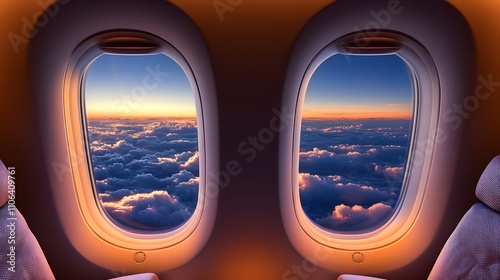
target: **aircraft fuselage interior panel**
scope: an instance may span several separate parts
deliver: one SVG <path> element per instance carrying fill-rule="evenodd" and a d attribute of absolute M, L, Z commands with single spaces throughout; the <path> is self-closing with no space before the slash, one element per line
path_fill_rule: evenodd
<path fill-rule="evenodd" d="M 456 0 L 329 0 L 299 1 L 229 0 L 171 1 L 99 0 L 5 0 L 0 3 L 0 170 L 0 279 L 231 280 L 253 280 L 500 279 L 500 52 L 500 2 L 494 0 L 474 1 Z"/>

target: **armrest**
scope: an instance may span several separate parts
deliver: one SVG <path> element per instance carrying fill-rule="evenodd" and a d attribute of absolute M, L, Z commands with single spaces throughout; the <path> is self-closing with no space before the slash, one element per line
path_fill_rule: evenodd
<path fill-rule="evenodd" d="M 373 277 L 358 275 L 346 274 L 342 274 L 336 279 L 339 280 L 384 280 L 386 279 Z"/>
<path fill-rule="evenodd" d="M 125 276 L 109 279 L 110 280 L 159 280 L 158 276 L 153 273 L 144 273 L 140 274 L 137 274 Z"/>

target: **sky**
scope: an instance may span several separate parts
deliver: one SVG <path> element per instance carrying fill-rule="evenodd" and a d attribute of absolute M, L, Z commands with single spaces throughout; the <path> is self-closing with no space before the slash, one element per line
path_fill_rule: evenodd
<path fill-rule="evenodd" d="M 405 62 L 398 55 L 350 55 L 336 54 L 325 60 L 314 72 L 308 85 L 304 102 L 303 117 L 308 118 L 334 119 L 345 118 L 355 119 L 364 118 L 411 118 L 413 79 Z"/>
<path fill-rule="evenodd" d="M 90 65 L 84 78 L 84 95 L 91 160 L 97 195 L 105 214 L 116 224 L 130 230 L 153 231 L 167 231 L 177 228 L 189 220 L 198 204 L 199 174 L 198 134 L 196 119 L 196 107 L 192 88 L 184 71 L 173 59 L 163 54 L 137 55 L 122 55 L 104 54 L 95 59 Z"/>
<path fill-rule="evenodd" d="M 403 60 L 396 55 L 347 55 L 337 54 L 326 59 L 314 72 L 309 82 L 304 100 L 300 142 L 298 185 L 301 205 L 306 215 L 318 226 L 334 231 L 342 232 L 371 230 L 380 226 L 390 218 L 399 200 L 404 179 L 411 128 L 413 89 L 411 73 Z"/>
<path fill-rule="evenodd" d="M 177 117 L 194 117 L 196 113 L 192 88 L 186 75 L 178 63 L 168 56 L 163 54 L 132 55 L 103 54 L 93 61 L 86 72 L 85 81 L 85 103 L 87 116 L 91 118 L 108 117 L 160 117 L 164 116 Z"/>

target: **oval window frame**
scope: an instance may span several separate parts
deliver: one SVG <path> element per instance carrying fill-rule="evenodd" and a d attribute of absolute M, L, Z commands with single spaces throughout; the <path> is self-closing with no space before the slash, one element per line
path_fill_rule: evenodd
<path fill-rule="evenodd" d="M 390 31 L 381 31 L 374 37 L 366 36 L 369 31 L 360 31 L 345 35 L 327 45 L 312 59 L 303 75 L 295 102 L 292 138 L 292 199 L 293 211 L 300 227 L 305 233 L 316 242 L 333 249 L 350 251 L 357 250 L 362 251 L 373 250 L 388 246 L 396 242 L 408 232 L 414 223 L 422 205 L 430 170 L 431 161 L 435 143 L 427 139 L 435 139 L 435 131 L 431 131 L 437 127 L 440 101 L 440 86 L 436 67 L 426 49 L 416 41 L 405 35 Z M 336 54 L 354 54 L 344 46 L 352 46 L 354 42 L 365 42 L 369 46 L 371 41 L 387 41 L 393 46 L 395 41 L 399 43 L 397 48 L 391 47 L 387 48 L 390 53 L 396 54 L 405 62 L 412 73 L 414 82 L 412 138 L 410 142 L 403 185 L 398 202 L 390 218 L 387 222 L 373 230 L 364 232 L 349 232 L 345 233 L 335 232 L 322 228 L 311 221 L 302 209 L 298 184 L 300 139 L 302 109 L 308 85 L 311 78 L 318 66 L 328 58 Z M 384 53 L 388 52 L 374 48 L 358 49 L 358 55 Z"/>
<path fill-rule="evenodd" d="M 64 119 L 67 130 L 67 141 L 69 148 L 70 158 L 84 158 L 84 161 L 71 162 L 73 178 L 79 209 L 84 221 L 92 232 L 102 240 L 117 247 L 134 250 L 152 250 L 170 247 L 180 243 L 188 238 L 196 229 L 200 223 L 204 208 L 206 189 L 206 166 L 203 110 L 199 87 L 191 67 L 183 55 L 172 45 L 160 38 L 148 33 L 131 30 L 111 30 L 91 37 L 83 41 L 75 50 L 71 58 L 66 72 L 63 95 Z M 106 53 L 125 54 L 145 54 L 162 53 L 173 59 L 183 70 L 190 83 L 194 96 L 198 129 L 199 175 L 198 201 L 196 208 L 189 220 L 175 229 L 151 232 L 151 231 L 132 230 L 120 227 L 113 222 L 103 210 L 96 192 L 89 150 L 89 144 L 87 136 L 84 90 L 85 75 L 92 62 L 101 55 Z"/>

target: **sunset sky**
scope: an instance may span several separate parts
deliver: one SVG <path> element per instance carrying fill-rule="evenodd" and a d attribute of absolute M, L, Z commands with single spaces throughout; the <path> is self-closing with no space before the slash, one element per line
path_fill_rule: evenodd
<path fill-rule="evenodd" d="M 97 58 L 89 67 L 85 80 L 85 99 L 87 116 L 91 118 L 110 117 L 128 118 L 133 117 L 195 117 L 195 109 L 193 93 L 187 76 L 179 65 L 171 58 L 163 54 L 139 55 L 119 55 L 105 54 Z"/>
<path fill-rule="evenodd" d="M 87 125 L 95 186 L 101 203 L 107 214 L 116 224 L 130 230 L 164 231 L 176 228 L 190 219 L 198 204 L 199 172 L 199 164 L 198 143 L 195 101 L 189 80 L 181 67 L 169 57 L 163 54 L 141 55 L 118 55 L 106 54 L 99 57 L 91 63 L 84 79 L 84 96 Z"/>
<path fill-rule="evenodd" d="M 324 61 L 317 69 L 312 76 L 308 86 L 304 104 L 303 117 L 307 119 L 313 118 L 326 119 L 349 119 L 372 118 L 410 118 L 412 102 L 412 79 L 411 74 L 405 62 L 399 57 L 395 55 L 347 55 L 337 54 Z"/>
<path fill-rule="evenodd" d="M 411 129 L 413 83 L 411 74 L 405 62 L 396 55 L 344 55 L 338 54 L 327 59 L 316 69 L 309 82 L 304 101 L 300 144 L 298 184 L 302 209 L 315 224 L 329 230 L 344 232 L 372 230 L 380 226 L 390 218 L 398 202 L 404 177 Z"/>

